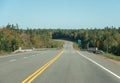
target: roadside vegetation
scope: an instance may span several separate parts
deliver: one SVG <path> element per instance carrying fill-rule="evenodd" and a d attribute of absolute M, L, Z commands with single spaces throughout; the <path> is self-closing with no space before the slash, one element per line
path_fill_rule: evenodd
<path fill-rule="evenodd" d="M 119 28 L 113 27 L 106 27 L 102 29 L 28 29 L 20 29 L 18 25 L 19 24 L 14 25 L 8 24 L 7 26 L 3 27 L 0 28 L 0 53 L 9 52 L 11 52 L 19 48 L 19 47 L 44 48 L 59 48 L 59 49 L 63 47 L 64 42 L 58 41 L 53 41 L 53 39 L 63 39 L 75 42 L 73 45 L 75 49 L 87 49 L 89 47 L 96 47 L 101 50 L 102 50 L 106 53 L 113 54 L 112 56 L 114 56 L 118 58 L 120 57 L 120 26 Z M 110 56 L 112 55 L 108 55 L 106 56 Z M 78 41 L 79 39 L 79 43 Z"/>
<path fill-rule="evenodd" d="M 73 48 L 77 50 L 80 50 L 80 46 L 77 42 L 73 42 Z"/>
<path fill-rule="evenodd" d="M 50 47 L 47 48 L 53 48 L 62 49 L 64 44 L 64 41 L 52 41 L 50 46 L 49 44 Z"/>
<path fill-rule="evenodd" d="M 120 56 L 117 56 L 109 53 L 105 53 L 102 55 L 108 58 L 120 61 Z"/>
<path fill-rule="evenodd" d="M 0 54 L 4 54 L 12 52 L 16 50 L 20 47 L 25 48 L 59 48 L 59 49 L 63 47 L 63 42 L 61 41 L 53 41 L 52 38 L 52 34 L 50 30 L 40 29 L 19 29 L 19 28 L 18 24 L 14 25 L 8 24 L 7 26 L 0 28 Z"/>
<path fill-rule="evenodd" d="M 100 50 L 104 50 L 102 51 L 109 53 L 114 55 L 112 56 L 120 56 L 120 26 L 119 28 L 113 27 L 106 27 L 103 29 L 82 29 L 74 30 L 76 29 L 67 30 L 63 29 L 63 30 L 58 29 L 54 30 L 53 38 L 57 39 L 61 38 L 62 39 L 66 39 L 71 41 L 78 42 L 78 40 L 82 41 L 78 44 L 80 44 L 80 48 L 82 49 L 86 49 L 90 47 L 96 47 Z"/>

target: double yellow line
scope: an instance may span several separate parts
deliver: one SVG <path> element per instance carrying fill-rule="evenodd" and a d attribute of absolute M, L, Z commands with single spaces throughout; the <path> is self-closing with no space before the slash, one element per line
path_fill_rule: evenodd
<path fill-rule="evenodd" d="M 32 74 L 26 78 L 26 79 L 21 82 L 22 83 L 30 83 L 43 72 L 54 62 L 62 55 L 64 51 L 61 51 L 58 55 L 51 60 L 40 68 Z"/>

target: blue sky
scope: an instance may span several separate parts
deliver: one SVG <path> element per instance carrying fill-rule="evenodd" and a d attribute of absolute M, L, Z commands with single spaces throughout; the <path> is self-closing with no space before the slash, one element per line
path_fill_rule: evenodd
<path fill-rule="evenodd" d="M 0 0 L 0 26 L 4 26 L 9 23 L 11 24 L 15 24 L 18 23 L 21 29 L 22 28 L 27 28 L 25 27 L 34 28 L 64 28 L 71 29 L 78 28 L 76 29 L 87 28 L 103 28 L 107 26 L 111 26 L 120 27 L 120 0 Z"/>

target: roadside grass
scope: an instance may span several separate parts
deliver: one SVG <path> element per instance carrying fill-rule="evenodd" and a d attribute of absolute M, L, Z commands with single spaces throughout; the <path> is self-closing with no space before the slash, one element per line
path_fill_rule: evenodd
<path fill-rule="evenodd" d="M 10 53 L 10 52 L 1 51 L 0 49 L 0 56 L 3 56 Z"/>
<path fill-rule="evenodd" d="M 120 61 L 120 56 L 117 56 L 109 53 L 105 53 L 102 55 L 108 58 Z"/>
<path fill-rule="evenodd" d="M 0 56 L 1 56 L 6 52 L 1 51 L 0 52 Z"/>
<path fill-rule="evenodd" d="M 73 48 L 77 50 L 80 50 L 80 48 L 78 44 L 79 43 L 73 42 Z"/>
<path fill-rule="evenodd" d="M 109 53 L 105 53 L 103 54 L 99 54 L 106 57 L 112 59 L 119 61 L 120 61 L 120 56 L 117 56 Z M 77 50 L 81 50 L 86 51 L 86 49 L 80 49 L 80 48 L 77 42 L 73 42 L 73 48 Z"/>
<path fill-rule="evenodd" d="M 64 41 L 54 41 L 54 40 L 50 42 L 47 46 L 47 48 L 53 48 L 62 49 L 64 44 Z"/>
<path fill-rule="evenodd" d="M 47 47 L 43 49 L 52 49 L 50 48 L 54 49 L 58 49 L 59 50 L 63 48 L 64 42 L 65 41 L 55 41 L 53 40 L 45 46 Z M 3 56 L 7 54 L 10 54 L 12 52 L 8 52 L 0 50 L 0 56 Z"/>
<path fill-rule="evenodd" d="M 107 57 L 107 58 L 114 59 L 114 60 L 120 61 L 120 56 L 117 56 L 109 53 L 100 54 L 103 56 Z M 80 49 L 80 48 L 79 46 L 78 43 L 75 42 L 73 42 L 73 48 L 77 50 L 83 50 L 84 51 L 83 49 Z M 85 51 L 87 51 L 85 50 Z"/>

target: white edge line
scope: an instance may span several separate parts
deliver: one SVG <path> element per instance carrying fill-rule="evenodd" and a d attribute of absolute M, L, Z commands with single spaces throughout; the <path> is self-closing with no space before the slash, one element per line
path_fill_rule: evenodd
<path fill-rule="evenodd" d="M 10 62 L 12 62 L 16 61 L 16 59 L 11 59 Z"/>
<path fill-rule="evenodd" d="M 119 79 L 120 79 L 120 76 L 114 73 L 108 69 L 103 66 L 99 64 L 93 60 L 85 56 L 79 52 L 77 51 L 78 54 L 90 61 L 100 67 L 105 70 Z"/>
<path fill-rule="evenodd" d="M 34 56 L 36 55 L 31 55 Z"/>
<path fill-rule="evenodd" d="M 28 58 L 29 57 L 24 57 L 24 59 Z"/>

